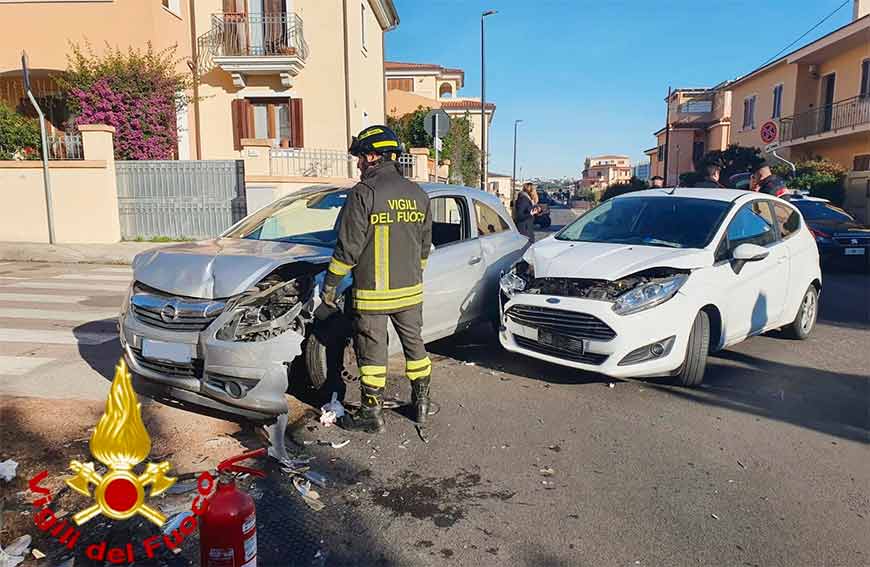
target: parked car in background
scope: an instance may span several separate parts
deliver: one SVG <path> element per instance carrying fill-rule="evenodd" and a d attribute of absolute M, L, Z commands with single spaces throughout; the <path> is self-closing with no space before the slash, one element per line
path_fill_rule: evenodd
<path fill-rule="evenodd" d="M 795 194 L 790 196 L 789 201 L 800 210 L 818 246 L 822 262 L 837 260 L 852 261 L 863 263 L 867 262 L 870 255 L 870 226 L 859 223 L 852 215 L 824 199 Z"/>
<path fill-rule="evenodd" d="M 672 375 L 685 387 L 702 383 L 708 354 L 772 329 L 783 328 L 792 338 L 807 339 L 815 324 L 822 281 L 816 244 L 798 210 L 786 201 L 763 194 L 733 189 L 649 189 L 612 198 L 585 214 L 550 238 L 532 245 L 519 264 L 500 280 L 503 300 L 500 341 L 507 350 L 562 365 L 616 377 L 644 377 Z"/>
<path fill-rule="evenodd" d="M 233 417 L 267 421 L 287 412 L 286 392 L 290 381 L 309 380 L 316 389 L 332 378 L 347 377 L 357 369 L 349 338 L 349 325 L 341 324 L 342 315 L 321 323 L 312 315 L 319 304 L 319 290 L 336 241 L 339 214 L 350 189 L 320 186 L 282 198 L 241 220 L 218 238 L 160 248 L 139 254 L 133 261 L 134 279 L 120 315 L 120 338 L 127 364 L 145 387 L 145 393 L 160 400 L 215 410 Z M 429 195 L 433 223 L 433 249 L 424 276 L 424 339 L 428 342 L 453 334 L 482 319 L 498 320 L 498 276 L 516 262 L 529 241 L 516 232 L 515 226 L 497 197 L 474 189 L 440 184 L 421 184 Z M 392 335 L 391 351 L 400 350 L 400 342 Z M 351 283 L 349 275 L 341 289 L 347 289 Z"/>

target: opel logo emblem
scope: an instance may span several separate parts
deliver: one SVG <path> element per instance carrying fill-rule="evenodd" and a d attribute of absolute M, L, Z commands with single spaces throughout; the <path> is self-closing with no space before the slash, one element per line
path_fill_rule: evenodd
<path fill-rule="evenodd" d="M 173 303 L 169 303 L 162 308 L 160 312 L 160 316 L 163 321 L 167 323 L 173 321 L 177 318 L 178 314 L 178 309 Z"/>
<path fill-rule="evenodd" d="M 560 303 L 560 300 L 558 298 L 550 297 L 551 298 L 547 298 L 546 301 L 551 304 L 556 304 Z"/>

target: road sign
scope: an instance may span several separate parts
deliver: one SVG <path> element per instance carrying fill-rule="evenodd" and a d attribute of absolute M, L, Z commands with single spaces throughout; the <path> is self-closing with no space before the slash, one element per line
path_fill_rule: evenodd
<path fill-rule="evenodd" d="M 424 119 L 424 129 L 430 136 L 443 138 L 449 132 L 450 126 L 450 119 L 446 112 L 440 109 L 435 109 L 428 112 Z M 437 125 L 437 134 L 436 131 L 436 123 Z"/>
<path fill-rule="evenodd" d="M 443 145 L 442 138 L 438 137 L 434 137 L 434 144 L 435 148 L 439 151 L 443 151 Z"/>
<path fill-rule="evenodd" d="M 779 142 L 771 142 L 765 146 L 764 151 L 766 153 L 770 153 L 778 149 L 780 146 Z"/>
<path fill-rule="evenodd" d="M 764 143 L 769 144 L 777 140 L 778 136 L 778 129 L 777 124 L 773 121 L 767 121 L 762 125 L 760 129 L 760 133 L 761 139 Z"/>

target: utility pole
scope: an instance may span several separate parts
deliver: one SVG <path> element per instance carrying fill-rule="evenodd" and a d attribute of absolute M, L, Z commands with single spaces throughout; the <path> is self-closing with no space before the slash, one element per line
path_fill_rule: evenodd
<path fill-rule="evenodd" d="M 486 138 L 487 124 L 485 107 L 485 30 L 484 21 L 486 17 L 497 13 L 497 10 L 487 10 L 482 13 L 480 22 L 481 28 L 480 32 L 481 44 L 481 103 L 480 107 L 481 127 L 481 160 L 480 189 L 486 192 L 487 166 L 487 145 Z"/>
<path fill-rule="evenodd" d="M 669 158 L 670 150 L 669 152 L 670 129 L 670 104 L 672 93 L 672 89 L 669 85 L 667 99 L 666 122 L 665 151 L 664 149 L 664 185 L 668 186 L 668 172 Z"/>
<path fill-rule="evenodd" d="M 515 186 L 516 184 L 516 162 L 517 140 L 517 128 L 519 123 L 523 122 L 522 118 L 514 121 L 514 131 L 513 154 L 513 160 L 511 192 L 510 199 L 512 203 L 515 199 L 516 195 L 515 196 L 516 190 Z"/>

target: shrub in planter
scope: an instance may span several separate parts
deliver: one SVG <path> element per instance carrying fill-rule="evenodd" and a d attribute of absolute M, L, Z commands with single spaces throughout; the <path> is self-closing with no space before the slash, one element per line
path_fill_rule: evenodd
<path fill-rule="evenodd" d="M 796 162 L 796 170 L 793 176 L 790 167 L 784 165 L 778 165 L 774 168 L 774 172 L 786 179 L 787 185 L 790 189 L 808 191 L 812 196 L 827 199 L 838 205 L 842 205 L 845 198 L 845 180 L 846 168 L 838 163 L 820 157 L 810 160 Z"/>
<path fill-rule="evenodd" d="M 38 120 L 20 115 L 4 104 L 0 102 L 0 160 L 27 159 L 39 159 L 40 129 Z"/>

